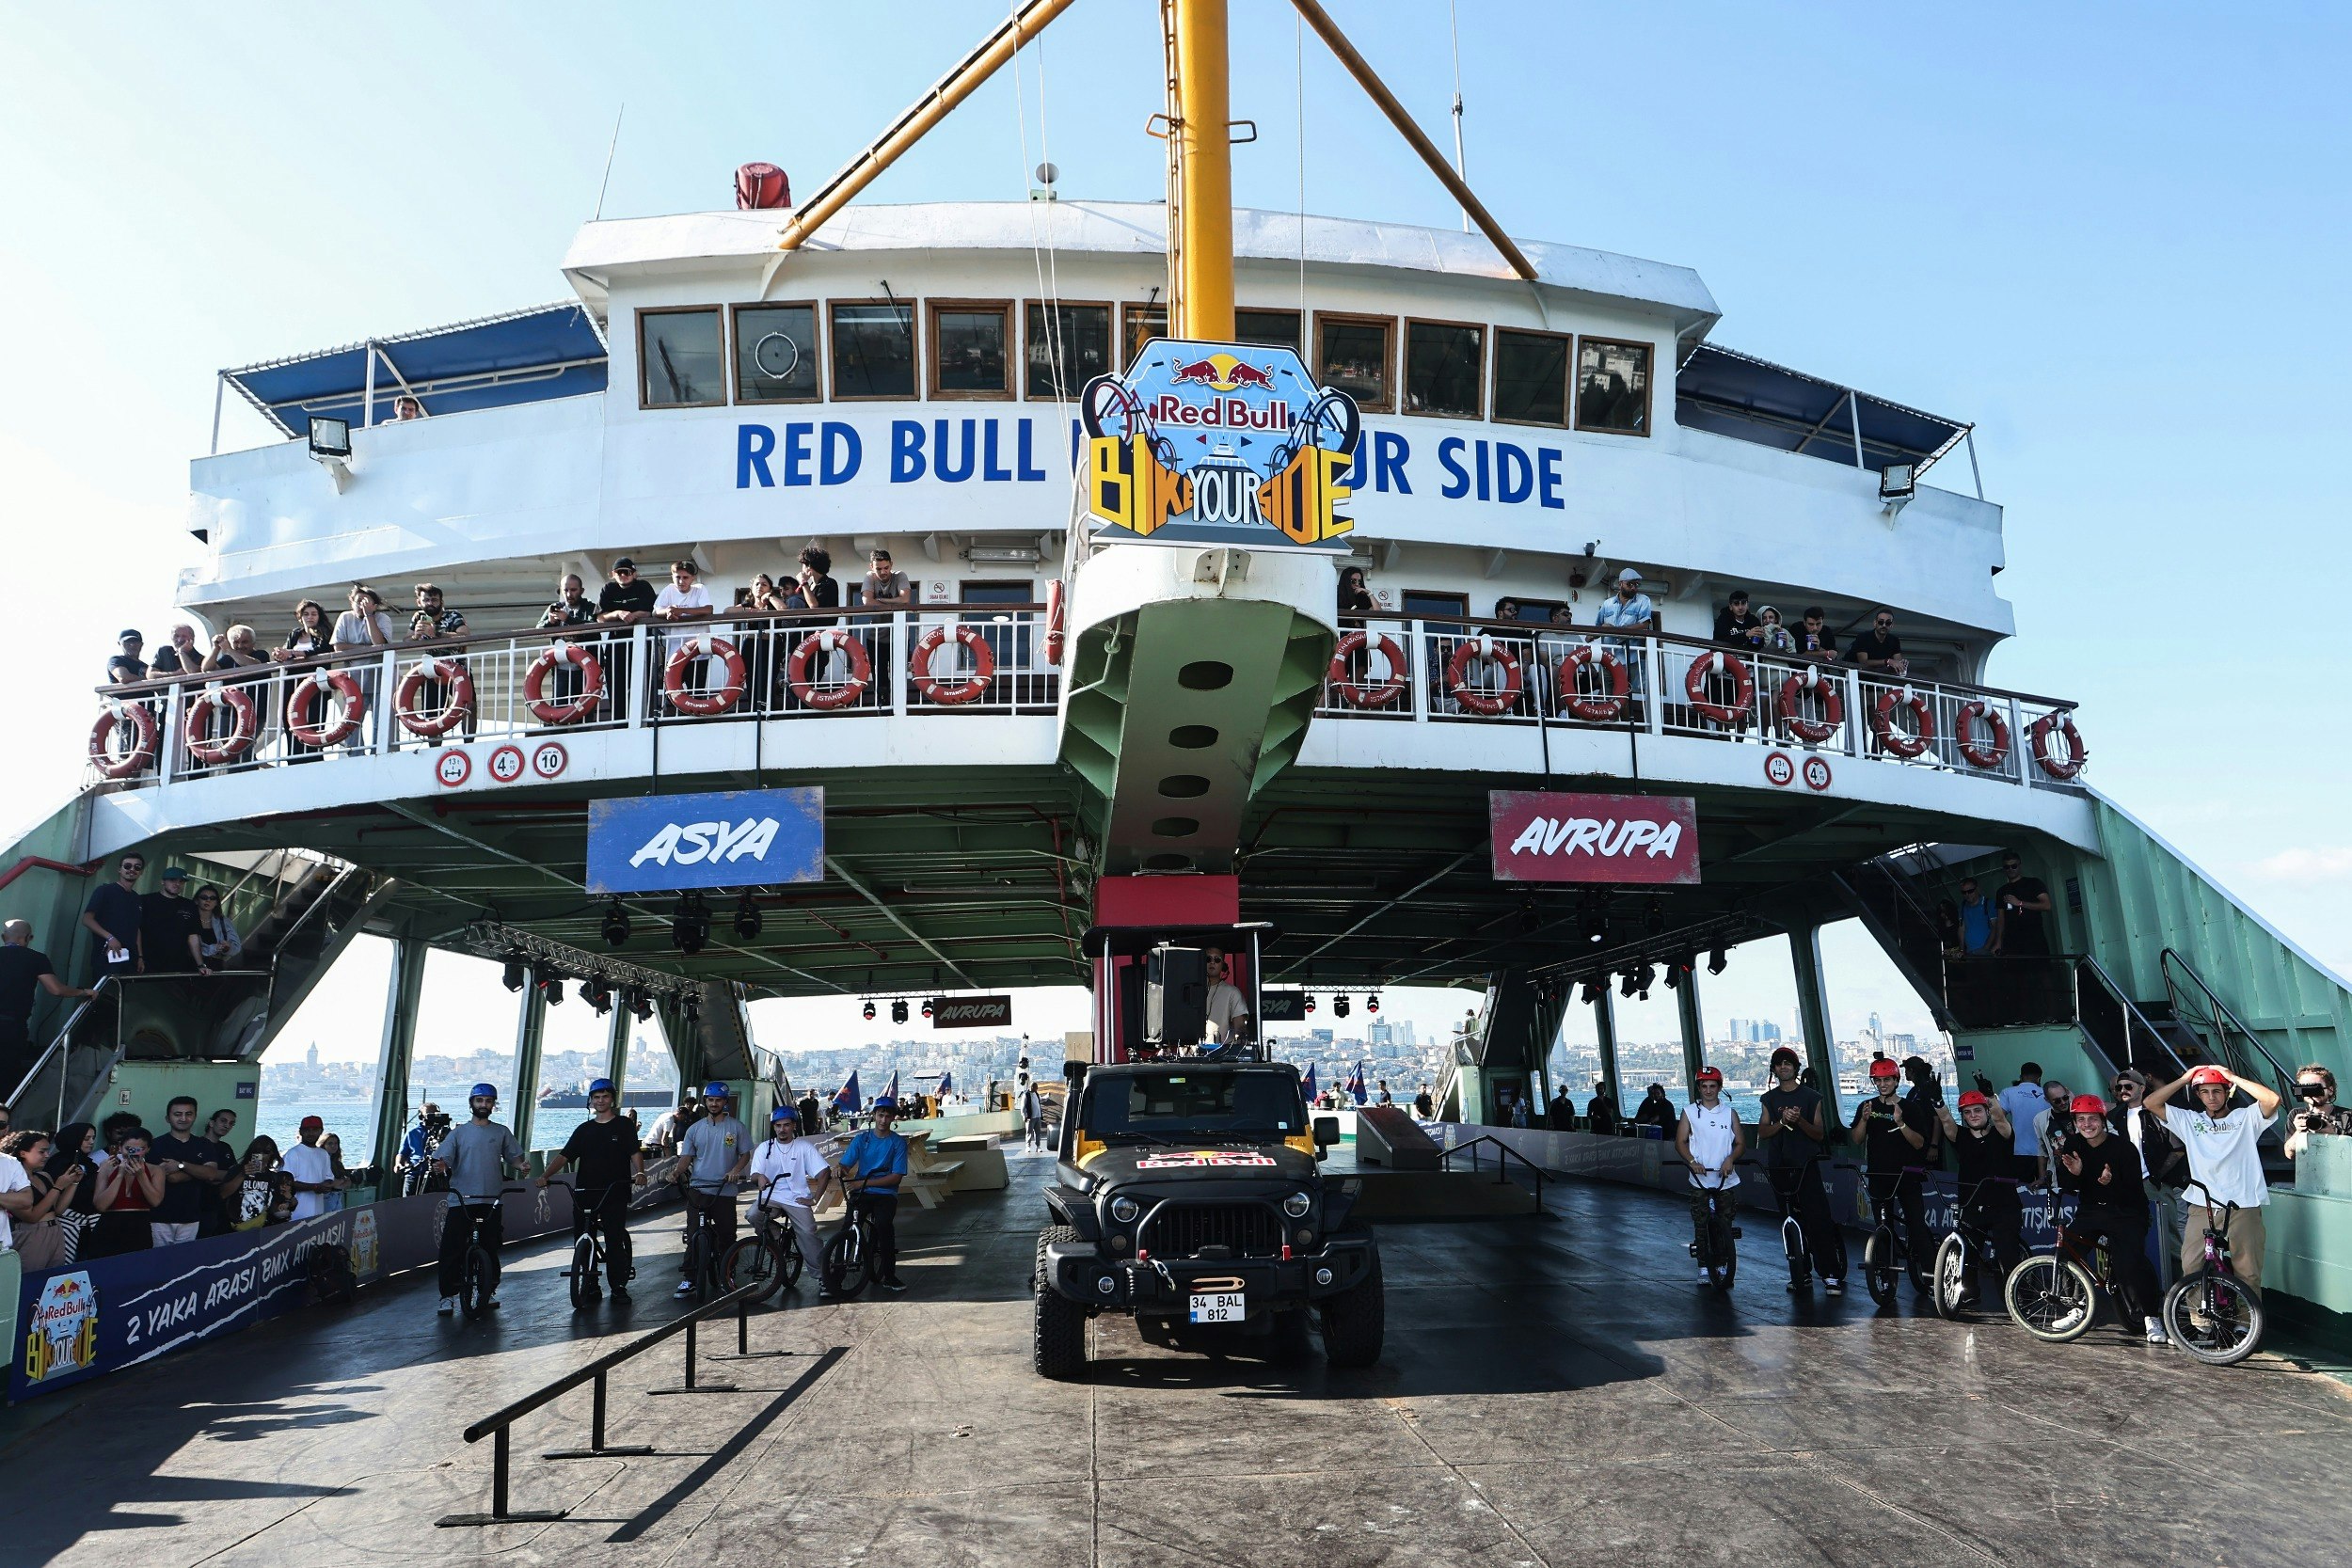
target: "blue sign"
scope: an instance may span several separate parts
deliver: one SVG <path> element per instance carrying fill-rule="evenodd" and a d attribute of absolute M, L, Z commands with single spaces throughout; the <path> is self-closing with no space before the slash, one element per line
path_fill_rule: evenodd
<path fill-rule="evenodd" d="M 597 800 L 590 802 L 587 873 L 588 889 L 598 894 L 746 887 L 821 880 L 823 874 L 823 789 L 810 787 Z"/>

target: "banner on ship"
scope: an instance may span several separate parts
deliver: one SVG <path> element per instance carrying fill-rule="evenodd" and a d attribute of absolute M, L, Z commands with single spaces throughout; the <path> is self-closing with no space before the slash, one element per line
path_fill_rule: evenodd
<path fill-rule="evenodd" d="M 1693 885 L 1701 881 L 1694 800 L 1681 797 L 1575 794 L 1531 791 L 1491 791 L 1490 821 L 1494 876 L 1502 880 L 1597 884 Z"/>
<path fill-rule="evenodd" d="M 822 880 L 824 797 L 821 786 L 704 794 L 602 799 L 590 802 L 587 863 L 589 891 L 599 895 L 711 888 L 754 887 Z"/>
<path fill-rule="evenodd" d="M 929 1009 L 935 1029 L 984 1027 L 1009 1027 L 1012 1020 L 1012 1001 L 1009 994 L 1000 995 L 937 997 L 930 999 Z"/>
<path fill-rule="evenodd" d="M 1362 428 L 1357 404 L 1344 392 L 1316 384 L 1295 349 L 1269 345 L 1152 339 L 1124 374 L 1097 376 L 1083 390 L 1079 414 L 1087 438 L 1089 505 L 1098 537 L 1166 544 L 1205 544 L 1343 551 L 1352 522 L 1336 510 L 1352 493 L 1342 480 L 1353 465 Z"/>

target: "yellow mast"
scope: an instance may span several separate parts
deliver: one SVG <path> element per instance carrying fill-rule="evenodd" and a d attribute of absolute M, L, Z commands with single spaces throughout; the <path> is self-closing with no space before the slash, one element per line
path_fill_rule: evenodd
<path fill-rule="evenodd" d="M 1169 328 L 1174 337 L 1214 341 L 1231 341 L 1234 332 L 1232 230 L 1227 0 L 1172 0 L 1174 98 L 1169 140 L 1173 191 L 1178 195 L 1178 210 L 1173 215 Z"/>

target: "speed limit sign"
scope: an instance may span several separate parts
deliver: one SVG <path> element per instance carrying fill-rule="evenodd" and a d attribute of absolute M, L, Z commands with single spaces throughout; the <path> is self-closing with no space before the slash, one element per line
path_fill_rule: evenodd
<path fill-rule="evenodd" d="M 512 784 L 523 775 L 526 764 L 523 752 L 516 745 L 501 745 L 490 752 L 486 762 L 486 768 L 493 781 L 500 784 Z"/>

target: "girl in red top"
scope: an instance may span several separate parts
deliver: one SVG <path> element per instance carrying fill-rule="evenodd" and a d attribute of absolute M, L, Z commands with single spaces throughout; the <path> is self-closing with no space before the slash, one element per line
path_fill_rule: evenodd
<path fill-rule="evenodd" d="M 161 1201 L 166 1184 L 164 1171 L 148 1164 L 149 1134 L 141 1129 L 127 1135 L 115 1156 L 99 1173 L 94 1198 L 101 1216 L 97 1227 L 80 1249 L 83 1258 L 101 1257 L 145 1249 L 151 1244 L 150 1213 Z"/>

